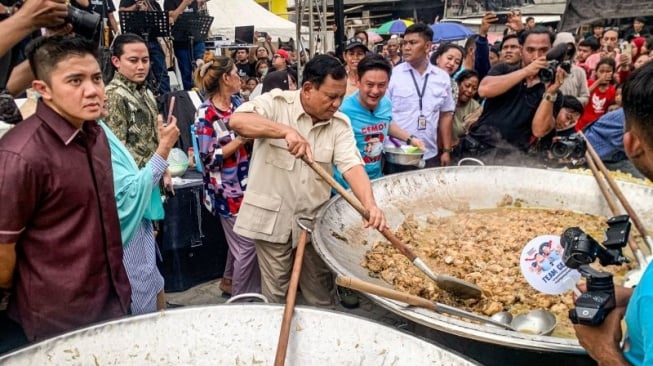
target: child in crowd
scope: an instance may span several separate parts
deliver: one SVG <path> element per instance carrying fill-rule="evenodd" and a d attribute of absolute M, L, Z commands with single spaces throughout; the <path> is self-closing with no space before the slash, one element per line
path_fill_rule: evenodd
<path fill-rule="evenodd" d="M 595 79 L 588 80 L 588 84 L 590 95 L 590 100 L 585 106 L 583 115 L 576 124 L 576 130 L 580 131 L 600 117 L 608 111 L 608 106 L 614 102 L 616 95 L 616 88 L 613 82 L 613 78 L 616 67 L 615 60 L 612 58 L 605 57 L 600 60 L 595 69 Z"/>

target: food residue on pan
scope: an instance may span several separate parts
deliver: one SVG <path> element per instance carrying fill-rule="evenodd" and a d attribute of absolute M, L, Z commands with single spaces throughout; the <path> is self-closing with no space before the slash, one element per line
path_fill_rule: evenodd
<path fill-rule="evenodd" d="M 519 262 L 522 249 L 532 239 L 541 235 L 559 235 L 569 226 L 578 226 L 600 241 L 607 226 L 605 217 L 555 209 L 514 208 L 515 204 L 521 201 L 506 197 L 500 202 L 510 207 L 462 212 L 446 217 L 428 216 L 425 222 L 419 222 L 409 214 L 395 234 L 436 272 L 453 276 L 478 285 L 483 291 L 483 298 L 462 300 L 442 291 L 403 255 L 387 241 L 377 241 L 366 253 L 361 265 L 368 270 L 372 277 L 380 277 L 398 290 L 488 316 L 500 311 L 510 311 L 514 316 L 535 309 L 548 309 L 556 315 L 559 324 L 552 336 L 574 337 L 573 327 L 568 318 L 568 310 L 574 306 L 571 292 L 556 296 L 539 293 L 528 284 L 521 274 Z M 622 279 L 624 274 L 635 265 L 610 266 L 600 269 L 615 273 L 615 283 Z"/>

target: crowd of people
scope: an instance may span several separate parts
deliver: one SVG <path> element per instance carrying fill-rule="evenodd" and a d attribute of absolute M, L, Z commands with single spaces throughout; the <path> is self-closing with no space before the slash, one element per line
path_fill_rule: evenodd
<path fill-rule="evenodd" d="M 381 230 L 387 227 L 384 212 L 377 206 L 370 179 L 410 170 L 451 165 L 465 157 L 475 157 L 487 163 L 533 166 L 583 165 L 582 157 L 553 155 L 551 145 L 581 131 L 608 167 L 653 179 L 652 132 L 653 65 L 649 62 L 653 41 L 639 17 L 625 33 L 596 26 L 586 38 L 563 32 L 556 33 L 517 14 L 509 15 L 503 40 L 490 46 L 487 32 L 498 20 L 495 13 L 485 14 L 478 33 L 460 44 L 433 44 L 433 29 L 421 22 L 408 27 L 401 37 L 388 38 L 378 54 L 372 51 L 365 32 L 358 32 L 344 44 L 342 58 L 329 54 L 311 56 L 271 45 L 234 49 L 230 56 L 205 51 L 203 43 L 181 45 L 176 58 L 188 61 L 188 70 L 182 70 L 183 88 L 199 90 L 204 99 L 195 114 L 194 124 L 202 172 L 204 206 L 220 221 L 228 246 L 227 264 L 220 288 L 231 295 L 261 292 L 271 303 L 285 302 L 299 233 L 297 217 L 312 217 L 333 194 L 331 187 L 308 166 L 315 161 L 353 192 L 370 214 L 363 225 Z M 16 124 L 0 141 L 0 201 L 5 214 L 0 215 L 0 287 L 8 300 L 7 312 L 0 312 L 0 352 L 103 320 L 165 309 L 164 280 L 157 266 L 156 222 L 164 216 L 162 192 L 174 190 L 167 160 L 181 133 L 174 115 L 163 117 L 154 95 L 168 93 L 169 83 L 161 78 L 161 44 L 130 33 L 116 34 L 111 50 L 112 77 L 106 88 L 96 46 L 90 40 L 67 33 L 65 4 L 59 0 L 28 0 L 16 14 L 1 22 L 11 36 L 0 38 L 0 56 L 5 54 L 31 32 L 47 26 L 50 33 L 31 42 L 25 51 L 27 62 L 7 69 L 4 94 L 19 94 L 29 84 L 39 95 L 35 114 L 23 120 L 3 106 L 1 118 Z M 600 327 L 575 326 L 581 343 L 600 364 L 641 364 L 651 357 L 646 315 L 642 311 L 650 299 L 652 275 L 647 271 L 636 290 L 617 289 L 618 307 Z M 309 242 L 299 283 L 307 305 L 334 308 L 337 297 L 332 273 Z M 384 160 L 384 149 L 418 149 L 423 152 L 424 165 L 399 165 Z M 165 1 L 172 22 L 184 11 L 202 11 L 200 0 Z M 623 354 L 617 345 L 622 336 L 619 321 L 626 311 L 629 348 Z M 158 6 L 144 1 L 121 0 L 120 9 L 135 10 Z M 154 87 L 146 81 L 152 71 L 159 82 Z M 302 57 L 303 71 L 299 76 L 294 62 Z M 552 50 L 563 50 L 551 63 Z"/>

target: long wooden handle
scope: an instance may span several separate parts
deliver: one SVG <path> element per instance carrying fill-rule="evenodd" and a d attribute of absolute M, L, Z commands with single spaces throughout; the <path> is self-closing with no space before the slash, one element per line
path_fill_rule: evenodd
<path fill-rule="evenodd" d="M 337 275 L 336 282 L 340 286 L 375 295 L 406 303 L 410 305 L 426 309 L 440 313 L 443 313 L 498 326 L 510 330 L 515 330 L 511 326 L 489 318 L 443 304 L 431 301 L 424 298 L 370 283 L 354 278 Z"/>
<path fill-rule="evenodd" d="M 316 162 L 310 162 L 305 158 L 302 159 L 323 179 L 334 189 L 357 211 L 367 220 L 370 218 L 369 211 L 351 194 L 330 175 Z M 393 232 L 386 228 L 380 231 L 383 236 L 404 255 L 412 262 L 417 258 L 417 255 L 395 236 Z"/>
<path fill-rule="evenodd" d="M 277 349 L 274 364 L 276 366 L 283 366 L 285 362 L 289 338 L 290 328 L 292 320 L 301 270 L 307 238 L 307 232 L 303 229 L 300 234 L 299 240 L 296 252 L 287 295 L 286 299 Z"/>
<path fill-rule="evenodd" d="M 435 310 L 435 306 L 433 302 L 421 297 L 398 291 L 381 286 L 372 284 L 355 278 L 347 277 L 338 275 L 336 278 L 336 284 L 345 287 L 362 292 L 384 297 L 394 300 L 399 301 L 415 306 L 431 310 Z"/>
<path fill-rule="evenodd" d="M 592 156 L 588 151 L 585 155 L 588 164 L 603 196 L 606 201 L 613 216 L 621 215 L 621 213 L 614 199 L 609 191 L 605 180 L 601 178 L 602 173 L 599 172 L 596 164 Z M 628 244 L 636 259 L 641 269 L 646 265 L 646 261 L 639 247 L 632 237 L 628 237 Z"/>
<path fill-rule="evenodd" d="M 649 236 L 646 229 L 639 218 L 639 217 L 628 201 L 603 163 L 591 144 L 587 140 L 581 130 L 579 133 L 585 140 L 587 148 L 587 152 L 589 152 L 592 158 L 607 181 L 611 189 L 617 197 L 629 216 L 632 220 L 636 228 L 640 233 L 649 250 L 653 251 L 652 246 L 648 238 Z"/>

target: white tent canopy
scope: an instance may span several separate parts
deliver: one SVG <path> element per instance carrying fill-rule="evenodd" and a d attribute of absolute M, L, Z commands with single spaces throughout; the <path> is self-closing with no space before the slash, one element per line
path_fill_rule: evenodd
<path fill-rule="evenodd" d="M 234 40 L 235 27 L 252 25 L 255 26 L 255 31 L 267 32 L 275 42 L 278 37 L 283 40 L 287 40 L 291 38 L 296 39 L 296 27 L 295 23 L 286 20 L 268 11 L 253 0 L 212 0 L 207 2 L 208 13 L 215 18 L 210 29 L 212 33 L 222 35 Z"/>

